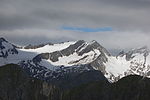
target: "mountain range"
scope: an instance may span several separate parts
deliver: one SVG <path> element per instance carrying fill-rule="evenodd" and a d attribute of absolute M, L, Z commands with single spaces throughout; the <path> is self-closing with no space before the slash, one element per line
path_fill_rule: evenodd
<path fill-rule="evenodd" d="M 56 44 L 49 43 L 45 44 L 35 45 L 30 45 L 22 47 L 19 47 L 9 42 L 5 39 L 4 38 L 0 38 L 0 66 L 13 63 L 14 64 L 20 65 L 24 69 L 33 77 L 43 79 L 48 81 L 55 80 L 61 78 L 65 75 L 68 74 L 77 73 L 81 73 L 91 71 L 100 71 L 110 82 L 114 82 L 119 80 L 121 78 L 126 76 L 135 74 L 140 76 L 149 77 L 150 75 L 149 68 L 150 70 L 150 50 L 146 46 L 141 48 L 135 49 L 132 50 L 127 52 L 121 51 L 117 56 L 113 56 L 102 46 L 96 41 L 87 42 L 83 40 L 80 40 L 72 42 L 67 42 Z"/>
<path fill-rule="evenodd" d="M 150 52 L 149 48 L 145 46 L 137 49 L 133 49 L 127 52 L 122 51 L 116 56 L 111 55 L 107 50 L 96 41 L 87 42 L 83 40 L 73 41 L 64 42 L 56 44 L 49 43 L 37 45 L 19 46 L 10 42 L 3 38 L 0 38 L 0 82 L 1 80 L 0 89 L 0 100 L 54 100 L 89 100 L 93 100 L 92 98 L 94 95 L 94 100 L 100 100 L 96 98 L 104 98 L 101 100 L 116 100 L 115 97 L 117 97 L 117 100 L 129 100 L 129 98 L 123 99 L 126 95 L 132 96 L 132 93 L 125 92 L 127 87 L 127 91 L 129 91 L 136 85 L 140 86 L 135 93 L 135 97 L 131 100 L 143 100 L 136 98 L 141 98 L 142 94 L 149 85 L 145 85 L 149 83 L 150 71 Z M 120 91 L 122 96 L 117 96 L 118 88 Z M 32 92 L 29 87 L 34 88 Z M 144 93 L 144 98 L 149 98 L 145 95 Z M 86 95 L 91 95 L 88 99 Z M 84 92 L 87 88 L 88 93 Z M 106 94 L 110 95 L 108 99 Z M 141 84 L 141 79 L 142 81 L 142 87 Z M 147 94 L 150 92 L 145 92 Z"/>

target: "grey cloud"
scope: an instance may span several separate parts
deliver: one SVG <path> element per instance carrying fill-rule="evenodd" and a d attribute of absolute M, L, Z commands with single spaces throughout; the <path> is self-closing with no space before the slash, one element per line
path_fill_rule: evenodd
<path fill-rule="evenodd" d="M 26 44 L 30 42 L 35 43 L 46 41 L 50 40 L 54 42 L 59 41 L 83 39 L 88 40 L 96 40 L 100 42 L 108 48 L 112 48 L 116 46 L 118 47 L 124 45 L 125 47 L 129 47 L 143 45 L 147 45 L 150 40 L 146 38 L 150 36 L 149 29 L 150 23 L 150 12 L 149 14 L 150 8 L 150 0 L 0 0 L 0 36 L 4 35 L 1 33 L 5 33 L 4 37 L 6 37 L 10 40 L 14 40 L 15 43 Z M 106 35 L 106 33 L 95 33 L 85 34 L 69 31 L 63 31 L 59 28 L 65 25 L 65 26 L 86 27 L 90 27 L 94 28 L 103 27 L 112 27 L 115 32 L 112 32 Z M 140 42 L 136 42 L 134 35 L 136 35 L 138 40 L 136 40 Z M 126 42 L 127 39 L 130 39 L 131 41 Z M 146 39 L 141 39 L 140 41 L 140 37 L 141 37 Z M 119 40 L 114 42 L 117 38 Z"/>
<path fill-rule="evenodd" d="M 82 40 L 82 39 L 88 41 L 96 40 L 97 41 L 102 45 L 108 49 L 125 49 L 141 47 L 146 45 L 150 47 L 150 43 L 149 45 L 150 39 L 150 34 L 143 34 L 143 33 L 138 31 L 132 32 L 115 32 L 117 31 L 111 32 L 105 32 L 87 33 L 78 32 L 54 30 L 53 31 L 45 30 L 40 30 L 36 29 L 34 30 L 23 30 L 25 31 L 20 30 L 16 30 L 11 32 L 7 31 L 3 31 L 3 33 L 6 33 L 2 35 L 14 43 L 22 45 L 32 44 L 36 44 L 48 42 L 56 43 L 57 42 L 69 41 Z M 17 35 L 17 39 L 13 34 L 15 33 Z M 31 33 L 32 33 L 32 35 L 28 35 Z"/>
<path fill-rule="evenodd" d="M 108 26 L 113 26 L 118 29 L 126 29 L 131 28 L 133 31 L 136 27 L 137 28 L 141 30 L 148 30 L 149 23 L 150 21 L 144 19 L 150 18 L 150 14 L 148 12 L 150 9 L 150 2 L 145 0 L 79 0 L 75 1 L 71 0 L 55 0 L 57 1 L 51 0 L 11 0 L 14 1 L 9 3 L 9 0 L 6 0 L 6 3 L 3 4 L 3 2 L 0 4 L 7 5 L 6 7 L 1 6 L 1 10 L 5 12 L 1 14 L 0 22 L 1 20 L 0 27 L 2 29 L 13 28 L 13 29 L 22 27 L 25 28 L 33 27 L 37 28 L 48 28 L 52 27 L 55 28 L 60 26 L 64 24 L 75 25 L 81 25 L 85 26 L 86 25 L 92 27 L 97 27 L 105 25 Z M 6 10 L 7 8 L 11 10 Z M 5 13 L 9 13 L 7 14 L 3 14 Z M 141 9 L 144 8 L 146 9 Z"/>

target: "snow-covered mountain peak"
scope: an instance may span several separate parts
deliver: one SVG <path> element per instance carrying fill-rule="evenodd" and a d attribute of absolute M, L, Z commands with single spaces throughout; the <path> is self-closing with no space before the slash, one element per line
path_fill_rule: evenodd
<path fill-rule="evenodd" d="M 10 55 L 18 54 L 18 52 L 15 46 L 7 41 L 3 38 L 0 38 L 0 57 L 6 58 Z"/>
<path fill-rule="evenodd" d="M 97 47 L 100 45 L 95 45 L 94 43 L 83 41 L 85 40 L 78 40 L 67 47 L 61 50 L 59 50 L 52 52 L 43 53 L 34 58 L 34 60 L 39 61 L 40 61 L 43 59 L 45 59 L 49 61 L 52 65 L 59 66 L 69 66 L 78 65 L 91 63 L 93 61 L 97 59 L 97 58 L 101 53 L 100 49 Z M 42 59 L 40 60 L 38 60 L 40 59 L 38 58 Z M 70 43 L 69 41 L 68 43 Z"/>
<path fill-rule="evenodd" d="M 134 49 L 133 49 L 127 52 L 121 51 L 118 56 L 115 57 L 111 56 L 113 57 L 108 57 L 108 62 L 105 63 L 107 75 L 105 76 L 112 81 L 116 81 L 125 76 L 133 74 L 137 74 L 138 75 L 150 77 L 150 74 L 146 74 L 149 73 L 150 73 L 149 70 L 150 72 L 150 51 L 148 47 L 145 46 L 140 48 Z"/>
<path fill-rule="evenodd" d="M 150 49 L 146 46 L 141 47 L 136 49 L 133 49 L 127 52 L 122 51 L 117 55 L 117 59 L 119 57 L 121 57 L 125 56 L 127 61 L 128 61 L 139 55 L 148 56 L 150 52 Z"/>
<path fill-rule="evenodd" d="M 0 43 L 6 41 L 4 42 L 8 42 L 4 39 L 6 38 L 1 37 L 0 39 Z"/>

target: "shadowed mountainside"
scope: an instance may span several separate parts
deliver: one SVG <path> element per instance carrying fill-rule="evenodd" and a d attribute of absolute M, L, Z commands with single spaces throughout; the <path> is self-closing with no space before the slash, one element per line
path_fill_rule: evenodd
<path fill-rule="evenodd" d="M 141 77 L 141 76 L 134 75 L 132 76 L 128 76 L 121 79 L 118 82 L 110 84 L 111 83 L 105 82 L 97 82 L 91 83 L 84 85 L 81 86 L 70 90 L 71 91 L 66 91 L 64 94 L 63 100 L 149 100 L 150 98 L 150 79 Z"/>
<path fill-rule="evenodd" d="M 30 78 L 18 65 L 10 64 L 2 67 L 0 67 L 0 100 L 60 100 L 59 94 L 60 96 L 60 90 L 53 85 L 47 83 L 40 80 L 34 78 Z"/>
<path fill-rule="evenodd" d="M 61 88 L 56 86 L 53 84 L 33 78 L 29 77 L 18 65 L 10 64 L 0 67 L 0 100 L 149 100 L 150 96 L 150 79 L 135 75 L 125 77 L 114 83 L 110 83 L 106 80 L 96 81 L 94 82 L 90 82 L 86 84 L 83 83 L 82 85 L 71 88 L 66 90 L 62 90 Z M 83 75 L 78 79 L 83 80 L 85 80 L 82 78 L 88 78 Z M 71 84 L 66 82 L 65 85 Z"/>

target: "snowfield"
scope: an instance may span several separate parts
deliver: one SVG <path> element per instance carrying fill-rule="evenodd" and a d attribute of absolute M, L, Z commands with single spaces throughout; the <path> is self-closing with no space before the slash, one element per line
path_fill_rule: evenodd
<path fill-rule="evenodd" d="M 62 50 L 70 46 L 71 45 L 72 45 L 76 43 L 76 41 L 72 42 L 66 42 L 58 44 L 49 45 L 49 44 L 44 46 L 44 47 L 39 48 L 35 49 L 20 49 L 20 50 L 28 52 L 33 52 L 38 54 L 43 53 L 49 53 Z"/>

